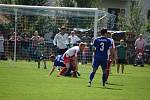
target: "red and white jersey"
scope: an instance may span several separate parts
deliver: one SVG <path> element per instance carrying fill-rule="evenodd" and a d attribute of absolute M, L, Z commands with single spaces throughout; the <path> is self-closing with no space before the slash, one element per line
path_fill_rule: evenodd
<path fill-rule="evenodd" d="M 113 39 L 111 38 L 107 38 L 110 39 L 112 46 L 113 49 L 115 49 L 115 44 Z M 110 48 L 108 51 L 108 61 L 110 57 L 109 58 L 110 54 Z"/>
<path fill-rule="evenodd" d="M 67 51 L 63 54 L 69 57 L 77 57 L 77 55 L 80 50 L 79 46 L 75 46 L 67 50 Z"/>
<path fill-rule="evenodd" d="M 112 44 L 112 48 L 116 49 L 115 48 L 115 44 L 113 39 L 111 38 L 107 38 L 109 39 L 110 39 L 110 40 Z"/>

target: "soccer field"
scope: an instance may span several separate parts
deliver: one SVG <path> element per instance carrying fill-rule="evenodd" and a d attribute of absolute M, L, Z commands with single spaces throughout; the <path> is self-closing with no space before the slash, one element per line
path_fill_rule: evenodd
<path fill-rule="evenodd" d="M 103 88 L 101 84 L 100 85 L 101 77 L 101 70 L 98 70 L 98 71 L 93 81 L 92 87 L 87 87 L 87 85 L 89 73 L 91 69 L 91 64 L 87 65 L 80 65 L 79 69 L 80 69 L 81 76 L 78 78 L 60 77 L 56 77 L 57 70 L 52 76 L 48 77 L 48 72 L 51 66 L 51 63 L 48 63 L 48 69 L 44 70 L 43 68 L 39 69 L 37 69 L 37 63 L 33 62 L 18 61 L 15 65 L 14 65 L 12 61 L 0 61 L 0 100 L 149 100 L 150 96 L 150 65 L 146 65 L 145 67 L 134 67 L 130 65 L 126 65 L 125 72 L 125 74 L 116 74 L 116 68 L 112 66 L 112 74 L 111 74 L 109 79 L 110 85 L 107 85 L 107 88 Z"/>

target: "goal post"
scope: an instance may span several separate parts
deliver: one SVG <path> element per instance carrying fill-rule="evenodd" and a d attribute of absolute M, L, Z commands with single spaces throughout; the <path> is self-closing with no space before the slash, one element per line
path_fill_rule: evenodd
<path fill-rule="evenodd" d="M 58 28 L 62 27 L 60 26 L 65 26 L 67 30 L 66 29 L 66 33 L 70 34 L 71 31 L 76 31 L 76 35 L 82 40 L 80 41 L 86 41 L 90 47 L 93 36 L 95 39 L 97 36 L 97 32 L 101 29 L 105 27 L 110 29 L 113 27 L 115 16 L 105 11 L 99 10 L 97 9 L 99 8 L 89 8 L 67 7 L 62 7 L 40 6 L 36 6 L 18 5 L 0 4 L 0 17 L 4 17 L 5 19 L 6 20 L 1 19 L 0 22 L 0 31 L 3 33 L 5 40 L 4 48 L 5 50 L 4 54 L 8 57 L 6 58 L 12 59 L 12 57 L 15 62 L 17 58 L 18 59 L 36 59 L 35 55 L 34 54 L 36 50 L 37 49 L 33 46 L 37 44 L 32 41 L 30 41 L 35 34 L 36 30 L 42 38 L 43 37 L 47 47 L 47 55 L 52 54 L 57 54 L 54 52 L 56 52 L 52 45 L 53 45 L 52 40 L 53 40 L 55 35 L 59 32 Z M 91 59 L 91 50 L 92 49 L 88 50 L 88 55 L 87 59 Z M 51 33 L 49 34 L 47 36 L 47 33 Z M 76 30 L 73 29 L 78 29 Z"/>

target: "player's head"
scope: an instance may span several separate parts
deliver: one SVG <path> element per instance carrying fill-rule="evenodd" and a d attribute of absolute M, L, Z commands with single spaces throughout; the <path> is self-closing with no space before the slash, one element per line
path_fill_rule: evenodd
<path fill-rule="evenodd" d="M 82 52 L 83 51 L 87 44 L 82 42 L 79 44 L 79 47 Z"/>
<path fill-rule="evenodd" d="M 112 37 L 112 33 L 111 32 L 107 32 L 107 35 L 105 35 L 109 38 L 111 38 Z"/>
<path fill-rule="evenodd" d="M 121 46 L 122 45 L 124 44 L 124 40 L 122 38 L 120 41 Z"/>
<path fill-rule="evenodd" d="M 38 36 L 38 31 L 35 31 L 34 34 L 36 36 Z"/>
<path fill-rule="evenodd" d="M 64 33 L 66 30 L 65 26 L 62 26 L 60 29 L 61 33 Z"/>
<path fill-rule="evenodd" d="M 53 55 L 50 56 L 50 61 L 54 62 L 55 60 L 55 56 Z"/>
<path fill-rule="evenodd" d="M 101 31 L 101 35 L 104 36 L 106 36 L 107 30 L 108 29 L 102 29 Z"/>
<path fill-rule="evenodd" d="M 75 31 L 71 31 L 71 35 L 74 36 L 75 35 Z"/>
<path fill-rule="evenodd" d="M 142 33 L 141 35 L 140 33 L 139 38 L 142 39 L 143 37 Z"/>

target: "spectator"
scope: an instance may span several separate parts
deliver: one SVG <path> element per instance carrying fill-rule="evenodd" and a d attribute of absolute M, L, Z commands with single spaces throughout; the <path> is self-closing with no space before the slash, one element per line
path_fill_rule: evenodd
<path fill-rule="evenodd" d="M 46 49 L 44 41 L 44 38 L 42 37 L 41 36 L 36 47 L 36 53 L 38 64 L 38 68 L 40 68 L 40 62 L 43 61 L 44 63 L 44 69 L 46 69 Z"/>
<path fill-rule="evenodd" d="M 140 51 L 141 52 L 143 56 L 144 53 L 145 41 L 143 38 L 143 35 L 141 34 L 140 33 L 139 37 L 135 42 L 135 47 L 136 53 L 137 55 Z"/>
<path fill-rule="evenodd" d="M 30 39 L 28 35 L 28 33 L 24 33 L 22 37 L 22 53 L 23 55 L 22 56 L 27 60 L 29 60 L 30 56 L 29 58 L 29 45 Z"/>
<path fill-rule="evenodd" d="M 116 55 L 117 63 L 117 73 L 119 73 L 120 65 L 122 69 L 122 73 L 124 73 L 124 66 L 127 56 L 126 47 L 123 39 L 120 40 L 120 46 L 119 44 L 116 48 L 116 52 L 117 56 Z"/>
<path fill-rule="evenodd" d="M 4 53 L 4 38 L 2 32 L 0 30 L 0 60 L 3 59 Z"/>
<path fill-rule="evenodd" d="M 11 47 L 10 46 L 11 52 L 11 59 L 13 59 L 13 56 L 15 44 L 15 31 L 10 37 L 9 42 L 10 40 L 10 45 Z M 18 55 L 20 51 L 19 52 L 20 48 L 20 43 L 22 38 L 17 34 L 19 33 L 16 33 L 16 51 Z"/>
<path fill-rule="evenodd" d="M 78 42 L 81 40 L 76 34 L 75 31 L 71 31 L 71 35 L 67 38 L 70 38 L 71 39 L 70 43 L 73 44 L 74 47 L 77 43 Z"/>
<path fill-rule="evenodd" d="M 88 32 L 83 32 L 85 33 L 82 33 L 81 41 L 86 43 L 87 44 L 87 48 L 86 46 L 82 53 L 82 64 L 87 64 L 87 58 L 88 56 L 88 60 L 92 61 L 90 60 L 92 60 L 92 56 L 93 52 L 91 52 L 93 47 L 92 45 L 93 41 L 92 39 L 91 41 L 91 37 L 90 37 Z"/>
<path fill-rule="evenodd" d="M 67 45 L 66 45 L 68 38 L 68 34 L 65 33 L 66 29 L 64 26 L 62 26 L 59 33 L 55 35 L 53 42 L 54 46 L 58 48 L 58 52 L 60 56 L 61 55 L 65 53 L 66 50 L 67 52 Z"/>
<path fill-rule="evenodd" d="M 82 64 L 87 64 L 88 51 L 90 49 L 86 46 L 82 52 Z"/>
<path fill-rule="evenodd" d="M 51 54 L 52 52 L 53 45 L 53 41 L 52 36 L 53 36 L 53 32 L 50 30 L 50 32 L 48 32 L 44 35 L 44 39 L 48 50 L 48 54 Z"/>
<path fill-rule="evenodd" d="M 81 38 L 82 43 L 83 42 L 86 42 L 88 46 L 89 46 L 91 42 L 91 38 L 92 37 L 88 36 L 88 32 L 85 32 Z M 93 41 L 92 40 L 92 42 L 93 42 Z"/>
<path fill-rule="evenodd" d="M 32 44 L 30 48 L 30 55 L 32 59 L 36 60 L 37 56 L 36 53 L 36 49 L 37 45 L 40 40 L 40 36 L 38 35 L 38 31 L 35 31 L 33 34 L 32 39 L 31 37 L 32 43 Z"/>

